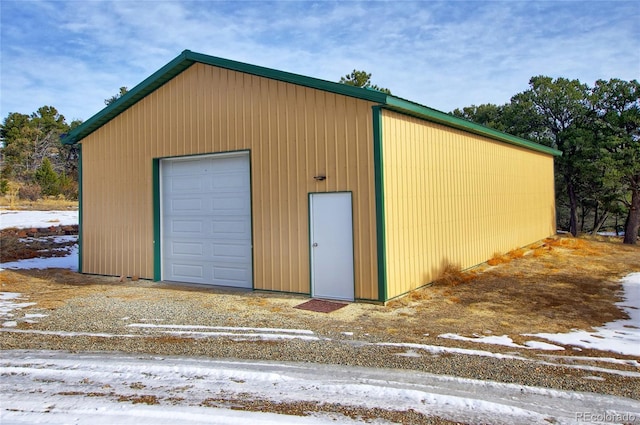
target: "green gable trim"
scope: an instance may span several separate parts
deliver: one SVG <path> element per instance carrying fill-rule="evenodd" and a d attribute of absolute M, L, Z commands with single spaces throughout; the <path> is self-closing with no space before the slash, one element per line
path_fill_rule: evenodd
<path fill-rule="evenodd" d="M 188 59 L 184 52 L 142 82 L 126 93 L 120 98 L 96 114 L 67 134 L 62 137 L 62 144 L 73 144 L 78 142 L 92 133 L 132 106 L 139 101 L 193 64 L 193 61 Z"/>
<path fill-rule="evenodd" d="M 414 116 L 433 122 L 490 138 L 495 140 L 551 155 L 557 156 L 561 156 L 562 152 L 553 148 L 483 126 L 425 106 L 421 105 L 399 98 L 388 96 L 386 104 L 388 109 Z"/>
<path fill-rule="evenodd" d="M 384 191 L 383 157 L 382 144 L 382 107 L 378 106 L 372 107 L 373 117 L 373 137 L 374 159 L 374 174 L 375 196 L 376 220 L 377 265 L 378 273 L 378 301 L 383 303 L 387 301 L 387 284 L 386 261 L 386 243 Z"/>
<path fill-rule="evenodd" d="M 102 110 L 62 138 L 62 144 L 74 144 L 86 137 L 145 97 L 195 63 L 200 63 L 298 85 L 379 103 L 384 103 L 387 95 L 381 92 L 361 88 L 263 67 L 206 55 L 185 50 L 180 55 L 132 89 L 116 101 Z"/>
<path fill-rule="evenodd" d="M 381 92 L 315 78 L 287 72 L 259 66 L 211 56 L 193 52 L 187 50 L 182 54 L 186 53 L 188 58 L 193 61 L 222 68 L 276 80 L 334 93 L 379 103 L 384 103 L 387 95 Z"/>

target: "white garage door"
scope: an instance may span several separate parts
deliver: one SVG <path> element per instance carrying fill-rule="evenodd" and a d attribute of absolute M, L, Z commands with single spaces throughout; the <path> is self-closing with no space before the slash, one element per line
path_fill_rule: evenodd
<path fill-rule="evenodd" d="M 249 154 L 226 154 L 161 160 L 162 259 L 163 280 L 249 288 L 252 286 L 251 222 Z"/>

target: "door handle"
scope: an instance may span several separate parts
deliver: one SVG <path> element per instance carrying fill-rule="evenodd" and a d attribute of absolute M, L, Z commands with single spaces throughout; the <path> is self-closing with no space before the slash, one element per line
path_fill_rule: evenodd
<path fill-rule="evenodd" d="M 317 247 L 318 245 L 318 243 L 314 243 L 313 242 L 312 247 Z"/>

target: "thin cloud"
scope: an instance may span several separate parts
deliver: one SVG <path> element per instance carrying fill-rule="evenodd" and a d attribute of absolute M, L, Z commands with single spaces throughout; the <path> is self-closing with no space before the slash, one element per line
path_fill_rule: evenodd
<path fill-rule="evenodd" d="M 640 59 L 640 37 L 636 24 L 640 11 L 636 2 L 309 2 L 249 2 L 35 1 L 6 1 L 1 2 L 2 72 L 0 112 L 3 118 L 10 112 L 30 113 L 46 103 L 55 106 L 69 119 L 86 119 L 103 108 L 103 100 L 118 92 L 119 86 L 135 86 L 185 49 L 334 81 L 356 68 L 372 72 L 374 83 L 391 89 L 394 94 L 445 111 L 478 103 L 507 103 L 512 95 L 527 88 L 529 77 L 540 74 L 578 79 L 591 85 L 597 78 L 638 78 Z"/>

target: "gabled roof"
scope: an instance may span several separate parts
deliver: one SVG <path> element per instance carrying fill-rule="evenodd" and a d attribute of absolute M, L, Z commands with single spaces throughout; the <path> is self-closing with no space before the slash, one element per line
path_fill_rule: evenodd
<path fill-rule="evenodd" d="M 82 140 L 120 114 L 195 63 L 200 63 L 317 89 L 377 103 L 383 107 L 447 126 L 488 137 L 492 139 L 544 153 L 558 156 L 563 154 L 558 150 L 492 129 L 404 99 L 375 90 L 361 88 L 268 68 L 202 54 L 186 50 L 177 57 L 136 86 L 114 102 L 62 137 L 62 144 L 74 144 Z"/>

